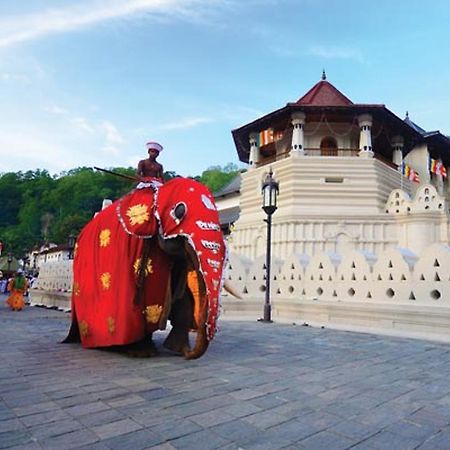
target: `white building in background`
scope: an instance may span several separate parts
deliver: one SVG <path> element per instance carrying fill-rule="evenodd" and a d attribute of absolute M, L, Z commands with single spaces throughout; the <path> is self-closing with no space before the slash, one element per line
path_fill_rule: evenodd
<path fill-rule="evenodd" d="M 315 254 L 321 251 L 341 252 L 347 248 L 378 253 L 386 249 L 401 246 L 418 254 L 432 243 L 447 244 L 449 239 L 448 212 L 449 182 L 440 175 L 430 174 L 429 160 L 441 161 L 445 167 L 450 163 L 450 139 L 438 132 L 427 133 L 407 118 L 402 120 L 381 104 L 355 104 L 328 82 L 323 74 L 323 79 L 297 101 L 232 131 L 240 161 L 249 163 L 249 170 L 241 175 L 239 203 L 240 215 L 234 224 L 232 251 L 249 258 L 254 259 L 265 252 L 265 234 L 264 213 L 261 209 L 261 187 L 270 167 L 280 185 L 279 207 L 273 218 L 273 256 L 284 259 L 293 253 Z M 402 162 L 420 179 L 420 183 L 410 181 L 399 171 Z M 216 197 L 221 212 L 226 208 L 221 197 Z"/>
<path fill-rule="evenodd" d="M 355 104 L 328 82 L 324 73 L 322 79 L 298 100 L 232 131 L 240 161 L 249 163 L 248 171 L 241 174 L 239 205 L 240 215 L 233 225 L 230 237 L 230 259 L 228 278 L 243 293 L 244 301 L 236 302 L 228 298 L 224 303 L 224 316 L 243 317 L 261 316 L 265 289 L 266 217 L 262 209 L 261 187 L 270 169 L 279 183 L 278 209 L 272 218 L 272 245 L 271 296 L 275 318 L 288 321 L 299 320 L 345 328 L 380 328 L 397 331 L 402 328 L 408 334 L 419 332 L 450 335 L 450 262 L 448 201 L 450 188 L 445 169 L 450 163 L 450 139 L 438 131 L 427 132 L 412 122 L 408 115 L 403 121 L 382 104 Z M 226 209 L 219 195 L 216 199 L 220 213 Z"/>

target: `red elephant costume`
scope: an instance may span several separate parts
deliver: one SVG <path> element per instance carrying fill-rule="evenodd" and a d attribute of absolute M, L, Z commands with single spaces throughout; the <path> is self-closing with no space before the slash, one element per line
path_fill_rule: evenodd
<path fill-rule="evenodd" d="M 141 340 L 156 330 L 164 328 L 170 279 L 171 262 L 169 256 L 158 246 L 158 240 L 167 240 L 182 236 L 197 257 L 199 273 L 204 281 L 207 308 L 206 331 L 208 341 L 214 337 L 219 309 L 219 296 L 225 259 L 225 246 L 213 197 L 205 186 L 191 179 L 175 178 L 162 185 L 152 182 L 132 191 L 96 215 L 81 232 L 75 248 L 74 265 L 74 277 L 72 297 L 72 320 L 77 323 L 82 345 L 87 348 L 130 344 Z M 181 220 L 175 215 L 175 207 L 184 204 L 185 213 Z M 187 282 L 194 294 L 196 278 L 189 276 Z"/>

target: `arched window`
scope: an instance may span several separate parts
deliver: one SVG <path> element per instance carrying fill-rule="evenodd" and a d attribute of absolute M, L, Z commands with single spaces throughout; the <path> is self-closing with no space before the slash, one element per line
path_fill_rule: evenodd
<path fill-rule="evenodd" d="M 324 137 L 321 142 L 320 147 L 320 155 L 323 156 L 337 156 L 337 144 L 336 140 L 332 137 Z"/>

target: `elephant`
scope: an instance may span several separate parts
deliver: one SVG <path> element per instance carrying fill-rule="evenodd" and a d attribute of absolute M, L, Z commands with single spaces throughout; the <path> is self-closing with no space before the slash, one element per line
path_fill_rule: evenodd
<path fill-rule="evenodd" d="M 214 199 L 207 187 L 193 179 L 178 177 L 162 184 L 152 179 L 140 184 L 133 190 L 97 214 L 82 230 L 75 245 L 73 271 L 74 276 L 71 301 L 72 319 L 70 330 L 65 342 L 80 342 L 84 348 L 128 348 L 130 352 L 141 351 L 150 356 L 156 352 L 152 342 L 152 332 L 164 330 L 169 320 L 172 327 L 163 345 L 168 349 L 181 354 L 188 360 L 202 357 L 216 332 L 219 309 L 219 297 L 223 282 L 223 272 L 226 261 L 226 248 Z M 189 331 L 195 331 L 197 335 L 192 350 L 189 341 Z"/>

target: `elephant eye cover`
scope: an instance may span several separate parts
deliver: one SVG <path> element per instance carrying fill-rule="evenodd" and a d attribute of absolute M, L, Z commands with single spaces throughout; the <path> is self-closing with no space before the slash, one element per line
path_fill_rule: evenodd
<path fill-rule="evenodd" d="M 170 211 L 170 215 L 177 225 L 179 225 L 187 213 L 187 207 L 186 203 L 182 202 L 180 202 L 175 205 L 175 207 Z"/>

